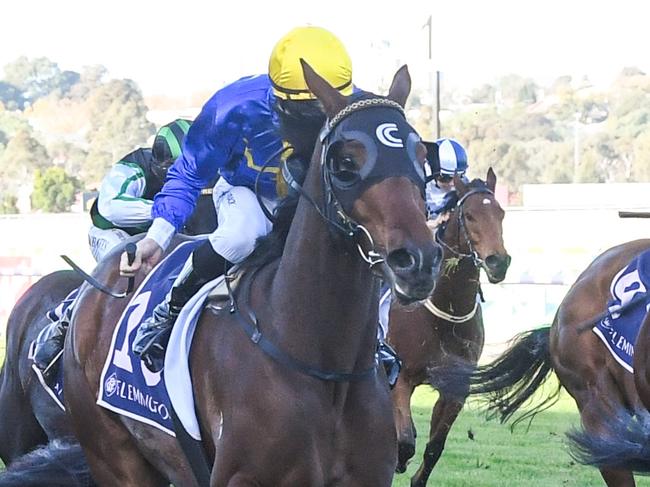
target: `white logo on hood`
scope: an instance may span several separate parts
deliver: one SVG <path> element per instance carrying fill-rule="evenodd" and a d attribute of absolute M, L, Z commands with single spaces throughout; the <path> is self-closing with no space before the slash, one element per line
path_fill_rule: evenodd
<path fill-rule="evenodd" d="M 389 147 L 400 148 L 404 147 L 403 141 L 391 134 L 398 131 L 397 125 L 394 123 L 384 123 L 377 126 L 376 131 L 376 135 L 379 141 L 383 144 Z"/>

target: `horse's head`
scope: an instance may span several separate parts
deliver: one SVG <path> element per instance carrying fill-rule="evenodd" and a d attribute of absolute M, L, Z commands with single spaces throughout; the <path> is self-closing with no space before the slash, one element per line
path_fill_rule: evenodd
<path fill-rule="evenodd" d="M 462 252 L 468 252 L 478 265 L 484 268 L 490 283 L 498 283 L 504 279 L 511 260 L 504 246 L 502 224 L 505 213 L 494 196 L 494 191 L 496 183 L 496 176 L 493 170 L 489 167 L 485 183 L 478 178 L 466 184 L 457 174 L 454 179 L 454 185 L 459 198 L 455 210 L 458 226 L 458 238 Z"/>
<path fill-rule="evenodd" d="M 410 77 L 405 66 L 397 71 L 387 98 L 371 95 L 346 98 L 319 76 L 303 61 L 304 75 L 309 88 L 321 102 L 328 119 L 315 152 L 313 163 L 319 161 L 324 195 L 325 215 L 332 225 L 341 230 L 349 237 L 355 239 L 363 257 L 375 269 L 380 265 L 385 280 L 392 284 L 394 295 L 404 302 L 412 302 L 426 298 L 432 291 L 439 271 L 442 254 L 441 248 L 434 242 L 426 223 L 424 192 L 424 165 L 426 149 L 415 131 L 407 122 L 402 111 L 410 90 Z"/>

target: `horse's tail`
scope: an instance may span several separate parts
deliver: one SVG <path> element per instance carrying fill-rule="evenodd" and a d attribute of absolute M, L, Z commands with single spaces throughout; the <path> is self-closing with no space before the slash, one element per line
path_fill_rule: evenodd
<path fill-rule="evenodd" d="M 608 414 L 607 431 L 599 433 L 589 433 L 583 429 L 572 429 L 567 435 L 573 447 L 569 450 L 571 455 L 577 462 L 587 465 L 625 470 L 646 474 L 650 473 L 650 414 L 646 411 L 631 412 L 625 409 L 621 409 L 614 415 Z"/>
<path fill-rule="evenodd" d="M 96 485 L 92 478 L 82 450 L 79 444 L 55 440 L 46 445 L 17 459 L 4 471 L 0 472 L 0 487 L 35 487 L 39 486 L 58 487 L 91 487 Z"/>
<path fill-rule="evenodd" d="M 548 326 L 519 334 L 513 339 L 512 344 L 505 352 L 492 363 L 478 367 L 470 380 L 471 384 L 470 391 L 472 395 L 488 395 L 488 416 L 498 417 L 502 423 L 508 421 L 521 406 L 528 401 L 553 372 L 549 351 L 550 327 Z M 561 386 L 559 383 L 539 399 L 538 403 L 522 414 L 513 422 L 513 426 L 519 422 L 527 419 L 532 420 L 535 415 L 553 405 L 558 399 Z"/>

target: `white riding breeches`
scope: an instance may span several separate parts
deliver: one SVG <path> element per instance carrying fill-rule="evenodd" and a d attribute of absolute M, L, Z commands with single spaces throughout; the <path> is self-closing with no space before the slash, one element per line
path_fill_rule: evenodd
<path fill-rule="evenodd" d="M 91 253 L 98 263 L 107 253 L 126 239 L 127 239 L 131 236 L 123 230 L 115 228 L 111 229 L 101 229 L 93 225 L 90 228 L 88 234 L 88 239 Z"/>
<path fill-rule="evenodd" d="M 257 239 L 266 235 L 272 230 L 272 222 L 268 220 L 261 208 L 255 193 L 246 187 L 240 186 L 232 186 L 222 178 L 216 184 L 213 190 L 213 198 L 217 215 L 218 227 L 213 233 L 209 235 L 209 239 L 215 251 L 227 260 L 236 264 L 241 262 L 253 252 Z M 277 203 L 263 198 L 264 205 L 272 212 Z"/>
<path fill-rule="evenodd" d="M 389 314 L 391 305 L 392 297 L 391 289 L 387 289 L 380 298 L 379 305 L 379 324 L 377 334 L 378 339 L 381 341 L 385 341 L 388 335 L 389 319 Z"/>

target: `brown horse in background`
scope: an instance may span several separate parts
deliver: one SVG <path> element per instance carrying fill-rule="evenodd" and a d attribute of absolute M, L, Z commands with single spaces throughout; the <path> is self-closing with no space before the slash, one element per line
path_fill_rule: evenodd
<path fill-rule="evenodd" d="M 575 448 L 571 453 L 581 462 L 597 465 L 607 486 L 612 487 L 633 487 L 635 483 L 632 471 L 637 465 L 625 461 L 621 443 L 617 441 L 628 424 L 625 420 L 644 408 L 642 398 L 650 405 L 646 380 L 647 368 L 644 362 L 649 356 L 644 352 L 648 345 L 648 328 L 642 328 L 635 350 L 634 362 L 635 374 L 630 373 L 619 364 L 591 328 L 606 315 L 612 280 L 634 257 L 650 248 L 650 239 L 633 241 L 611 248 L 596 258 L 576 280 L 559 306 L 551 326 L 520 334 L 509 349 L 493 363 L 480 368 L 472 380 L 472 393 L 491 395 L 490 409 L 504 421 L 508 420 L 535 392 L 552 372 L 556 373 L 561 385 L 518 419 L 530 418 L 552 404 L 557 398 L 559 387 L 564 387 L 576 401 L 584 431 L 570 434 Z M 629 449 L 635 445 L 629 443 L 624 447 Z M 637 458 L 643 451 L 637 448 Z"/>
<path fill-rule="evenodd" d="M 406 68 L 397 72 L 387 99 L 374 97 L 348 101 L 305 65 L 307 83 L 322 103 L 330 120 L 324 161 L 318 144 L 280 257 L 251 268 L 243 277 L 234 295 L 243 313 L 207 306 L 200 318 L 190 356 L 194 393 L 206 454 L 213 461 L 211 485 L 232 487 L 255 486 L 390 485 L 397 455 L 389 392 L 385 376 L 377 371 L 375 357 L 379 271 L 403 302 L 423 300 L 433 289 L 442 253 L 427 227 L 423 200 L 425 149 L 400 112 L 411 87 Z M 113 327 L 126 304 L 85 285 L 78 300 L 64 354 L 66 406 L 96 482 L 102 485 L 197 485 L 176 439 L 152 427 L 113 413 L 96 405 L 100 374 L 111 340 Z M 242 330 L 243 324 L 258 327 L 289 362 L 302 364 L 311 374 L 279 363 L 259 349 Z M 111 256 L 98 266 L 93 276 L 112 287 L 118 287 L 117 255 Z M 380 139 L 379 128 L 391 126 L 391 134 L 391 146 Z M 382 143 L 390 149 L 369 146 Z M 398 135 L 403 145 L 394 145 Z"/>
<path fill-rule="evenodd" d="M 42 277 L 23 294 L 12 310 L 7 321 L 6 331 L 7 341 L 4 363 L 0 372 L 0 457 L 5 465 L 11 464 L 13 460 L 44 444 L 53 439 L 73 436 L 70 423 L 64 412 L 45 391 L 31 367 L 33 362 L 28 356 L 29 347 L 41 330 L 50 323 L 46 314 L 83 283 L 83 278 L 72 270 L 65 270 L 51 273 Z M 209 233 L 216 227 L 216 217 L 211 193 L 204 190 L 190 219 L 182 231 L 187 235 L 197 235 Z M 115 251 L 121 253 L 122 248 Z"/>
<path fill-rule="evenodd" d="M 458 200 L 444 228 L 444 235 L 438 239 L 444 248 L 443 269 L 433 294 L 426 305 L 419 305 L 413 309 L 406 309 L 398 304 L 391 306 L 388 340 L 403 360 L 403 368 L 392 394 L 398 441 L 398 472 L 404 472 L 408 461 L 415 453 L 415 431 L 410 408 L 410 400 L 416 386 L 427 383 L 437 389 L 440 395 L 432 410 L 430 431 L 423 462 L 411 481 L 411 486 L 424 486 L 442 453 L 449 430 L 462 409 L 469 391 L 467 379 L 449 378 L 446 371 L 460 367 L 465 370 L 476 365 L 484 345 L 484 329 L 480 305 L 477 301 L 480 268 L 484 269 L 491 283 L 503 281 L 511 259 L 504 248 L 502 223 L 504 211 L 494 197 L 496 176 L 490 167 L 485 182 L 479 179 L 466 183 L 456 176 L 455 184 Z"/>

